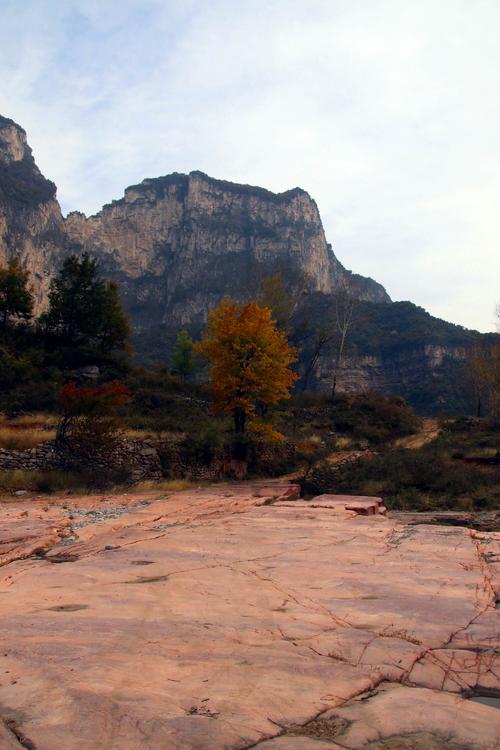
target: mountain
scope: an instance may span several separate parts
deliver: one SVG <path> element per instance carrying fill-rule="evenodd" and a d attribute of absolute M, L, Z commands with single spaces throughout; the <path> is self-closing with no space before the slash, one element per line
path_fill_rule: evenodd
<path fill-rule="evenodd" d="M 11 120 L 0 116 L 0 264 L 4 264 L 8 256 L 15 255 L 21 259 L 32 275 L 37 311 L 44 307 L 50 279 L 67 247 L 66 233 L 60 207 L 56 199 L 56 185 L 42 175 L 35 163 L 23 129 Z"/>
<path fill-rule="evenodd" d="M 148 328 L 151 324 L 151 310 L 155 309 L 155 321 L 167 325 L 186 325 L 205 322 L 207 314 L 226 293 L 244 299 L 258 295 L 261 279 L 278 271 L 302 292 L 331 292 L 337 279 L 347 273 L 327 244 L 317 205 L 306 192 L 298 188 L 278 194 L 259 188 L 213 179 L 199 171 L 145 180 L 140 184 L 127 188 L 123 198 L 103 207 L 102 211 L 88 219 L 82 213 L 72 213 L 66 219 L 65 228 L 74 248 L 98 254 L 107 273 L 120 281 L 126 305 L 137 329 Z M 390 300 L 385 290 L 373 280 L 358 277 L 359 297 L 381 302 Z"/>
<path fill-rule="evenodd" d="M 123 198 L 106 205 L 93 217 L 75 211 L 64 218 L 56 198 L 56 186 L 39 173 L 23 129 L 13 121 L 0 116 L 0 264 L 13 254 L 20 258 L 32 274 L 38 312 L 46 305 L 49 281 L 66 255 L 86 251 L 99 258 L 103 274 L 117 281 L 135 332 L 135 346 L 144 361 L 167 360 L 175 335 L 181 326 L 199 332 L 209 312 L 226 293 L 241 300 L 256 298 L 263 278 L 279 271 L 289 291 L 298 302 L 298 315 L 311 321 L 327 320 L 335 284 L 346 277 L 359 300 L 358 317 L 340 386 L 349 390 L 368 387 L 408 396 L 424 410 L 448 408 L 442 385 L 456 378 L 456 367 L 479 334 L 434 318 L 410 303 L 392 303 L 384 288 L 374 280 L 346 271 L 327 242 L 317 205 L 300 187 L 277 194 L 265 189 L 214 179 L 198 171 L 149 179 L 126 189 Z M 332 367 L 333 351 L 324 348 L 310 383 L 326 390 Z M 305 369 L 309 343 L 305 335 L 301 366 Z M 419 384 L 431 383 L 422 390 L 419 394 Z"/>

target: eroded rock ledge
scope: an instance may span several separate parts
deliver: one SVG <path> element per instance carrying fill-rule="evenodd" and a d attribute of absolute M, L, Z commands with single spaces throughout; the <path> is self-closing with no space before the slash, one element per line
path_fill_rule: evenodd
<path fill-rule="evenodd" d="M 97 750 L 251 748 L 291 750 L 356 749 L 495 750 L 499 745 L 500 714 L 496 708 L 467 700 L 471 693 L 497 694 L 500 688 L 499 587 L 500 534 L 482 534 L 462 527 L 407 526 L 378 514 L 361 516 L 326 498 L 309 503 L 291 500 L 295 491 L 275 485 L 225 485 L 191 492 L 95 498 L 64 499 L 47 509 L 37 504 L 11 503 L 1 509 L 10 515 L 11 545 L 5 530 L 2 541 L 8 553 L 0 570 L 0 747 L 42 750 Z M 29 539 L 46 534 L 35 555 Z"/>

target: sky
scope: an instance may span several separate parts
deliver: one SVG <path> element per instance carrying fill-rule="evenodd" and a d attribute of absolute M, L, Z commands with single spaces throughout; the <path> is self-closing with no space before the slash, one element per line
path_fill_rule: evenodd
<path fill-rule="evenodd" d="M 317 201 L 329 243 L 345 267 L 381 281 L 394 300 L 411 300 L 437 316 L 482 332 L 495 329 L 495 306 L 500 294 L 500 0 L 171 0 L 0 0 L 0 113 L 23 125 L 41 171 L 56 183 L 63 212 L 77 209 L 91 215 L 143 178 L 199 169 L 214 177 L 283 191 L 300 185 Z"/>

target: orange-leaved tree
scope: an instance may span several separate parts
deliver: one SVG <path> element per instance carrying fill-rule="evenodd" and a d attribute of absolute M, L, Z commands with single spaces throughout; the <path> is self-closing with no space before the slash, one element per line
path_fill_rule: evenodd
<path fill-rule="evenodd" d="M 285 333 L 277 328 L 270 309 L 253 302 L 244 304 L 225 298 L 209 315 L 207 327 L 202 340 L 196 346 L 197 350 L 211 361 L 210 376 L 215 412 L 233 416 L 235 433 L 244 433 L 247 419 L 254 414 L 258 406 L 270 406 L 290 396 L 289 390 L 298 376 L 289 367 L 296 359 L 296 350 L 289 347 Z"/>

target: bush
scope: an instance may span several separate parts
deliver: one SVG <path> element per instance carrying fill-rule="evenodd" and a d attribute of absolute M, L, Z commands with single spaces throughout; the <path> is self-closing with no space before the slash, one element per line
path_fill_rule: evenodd
<path fill-rule="evenodd" d="M 389 508 L 425 510 L 438 508 L 451 509 L 464 504 L 473 509 L 498 506 L 500 502 L 500 469 L 486 470 L 450 456 L 450 450 L 438 440 L 434 444 L 413 450 L 397 450 L 377 456 L 371 460 L 363 460 L 340 469 L 335 475 L 336 491 L 357 494 L 373 494 L 369 491 L 376 486 Z"/>
<path fill-rule="evenodd" d="M 129 400 L 128 390 L 120 383 L 115 381 L 101 386 L 82 387 L 72 383 L 65 385 L 61 390 L 60 399 L 63 410 L 63 415 L 58 426 L 56 440 L 59 445 L 79 457 L 89 458 L 100 453 L 109 453 L 115 446 L 119 435 L 120 427 L 117 409 Z"/>
<path fill-rule="evenodd" d="M 199 432 L 188 434 L 180 444 L 181 457 L 189 464 L 200 464 L 204 466 L 210 465 L 214 459 L 221 456 L 223 451 L 225 436 L 224 431 L 219 424 L 214 421 L 206 423 Z"/>
<path fill-rule="evenodd" d="M 343 396 L 334 403 L 332 415 L 336 429 L 341 433 L 348 433 L 378 445 L 415 432 L 419 428 L 420 420 L 402 398 L 394 396 L 386 396 L 376 393 L 366 393 Z"/>
<path fill-rule="evenodd" d="M 72 472 L 57 470 L 49 470 L 45 471 L 37 470 L 13 470 L 0 472 L 0 490 L 6 492 L 14 492 L 17 490 L 26 490 L 34 492 L 51 493 L 59 491 L 80 490 L 84 490 L 88 487 L 81 475 L 77 472 Z"/>

